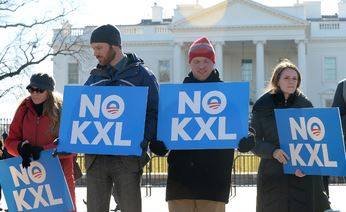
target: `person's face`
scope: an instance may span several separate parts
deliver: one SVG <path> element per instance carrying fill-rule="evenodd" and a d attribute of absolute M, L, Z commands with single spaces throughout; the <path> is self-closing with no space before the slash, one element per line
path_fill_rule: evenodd
<path fill-rule="evenodd" d="M 33 87 L 29 87 L 28 90 L 30 94 L 32 100 L 34 104 L 40 104 L 46 101 L 48 97 L 48 93 L 47 90 L 37 89 L 39 88 Z"/>
<path fill-rule="evenodd" d="M 296 71 L 292 69 L 288 68 L 287 68 L 283 70 L 279 79 L 278 85 L 286 97 L 295 92 L 297 88 L 298 82 L 298 75 Z"/>
<path fill-rule="evenodd" d="M 214 63 L 209 59 L 205 57 L 194 57 L 191 61 L 190 65 L 193 76 L 198 80 L 202 81 L 208 78 L 214 68 Z"/>
<path fill-rule="evenodd" d="M 100 65 L 106 65 L 110 63 L 115 57 L 116 54 L 111 45 L 110 45 L 106 43 L 91 43 L 91 46 L 94 52 L 94 56 L 96 57 L 99 62 Z"/>

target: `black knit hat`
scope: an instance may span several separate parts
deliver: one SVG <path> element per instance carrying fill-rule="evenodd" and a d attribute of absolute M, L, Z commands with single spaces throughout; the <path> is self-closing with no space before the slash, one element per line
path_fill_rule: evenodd
<path fill-rule="evenodd" d="M 121 46 L 121 40 L 120 31 L 115 26 L 108 24 L 107 25 L 103 25 L 97 28 L 92 32 L 90 40 L 90 43 L 100 42 L 101 43 L 107 43 L 111 45 L 120 46 Z"/>
<path fill-rule="evenodd" d="M 26 88 L 34 87 L 45 90 L 53 91 L 55 86 L 55 82 L 53 78 L 47 74 L 45 73 L 36 73 L 38 74 L 33 74 L 30 79 L 30 83 Z"/>

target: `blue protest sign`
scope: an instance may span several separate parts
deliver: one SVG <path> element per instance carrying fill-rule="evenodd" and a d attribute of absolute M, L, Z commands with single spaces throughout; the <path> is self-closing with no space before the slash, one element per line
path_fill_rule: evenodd
<path fill-rule="evenodd" d="M 9 211 L 27 211 L 27 210 L 39 212 L 43 211 L 50 212 L 73 211 L 73 205 L 66 181 L 58 158 L 52 156 L 53 151 L 41 151 L 40 159 L 36 161 L 32 161 L 30 165 L 27 169 L 22 167 L 21 163 L 22 159 L 19 157 L 12 158 L 0 161 L 0 183 L 3 189 Z"/>
<path fill-rule="evenodd" d="M 308 108 L 304 109 L 276 109 L 275 112 L 276 121 L 279 135 L 280 148 L 286 152 L 290 158 L 284 168 L 285 173 L 293 174 L 298 169 L 302 170 L 303 173 L 310 175 L 346 176 L 346 167 L 345 152 L 339 112 L 338 108 Z"/>
<path fill-rule="evenodd" d="M 249 92 L 249 83 L 189 83 L 187 84 L 161 85 L 160 90 L 160 96 L 158 122 L 158 139 L 164 141 L 168 149 L 222 149 L 237 148 L 238 142 L 242 137 L 247 136 L 248 128 Z"/>
<path fill-rule="evenodd" d="M 144 126 L 146 113 L 147 95 L 148 89 L 144 87 L 112 86 L 65 86 L 63 106 L 59 135 L 59 139 L 58 152 L 67 152 L 97 154 L 122 155 L 141 155 L 140 143 L 142 142 L 144 135 Z"/>

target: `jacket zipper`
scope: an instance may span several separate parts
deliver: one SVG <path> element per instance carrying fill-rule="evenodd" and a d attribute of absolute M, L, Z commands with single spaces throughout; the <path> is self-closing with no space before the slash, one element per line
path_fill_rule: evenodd
<path fill-rule="evenodd" d="M 40 119 L 39 115 L 37 118 L 36 116 L 36 120 L 35 133 L 35 146 L 37 146 L 37 139 L 38 127 Z"/>

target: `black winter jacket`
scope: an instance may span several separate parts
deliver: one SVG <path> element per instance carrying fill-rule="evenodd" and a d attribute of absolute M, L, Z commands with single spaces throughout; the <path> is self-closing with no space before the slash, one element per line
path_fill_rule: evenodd
<path fill-rule="evenodd" d="M 301 178 L 288 174 L 284 174 L 282 164 L 272 157 L 273 151 L 279 148 L 279 141 L 275 119 L 274 109 L 281 108 L 297 108 L 312 107 L 311 102 L 302 94 L 294 93 L 285 101 L 284 94 L 280 91 L 275 94 L 267 93 L 258 99 L 254 105 L 252 113 L 251 126 L 256 130 L 256 145 L 253 152 L 261 158 L 258 172 L 257 187 L 257 201 L 256 212 L 322 212 L 330 207 L 327 196 L 324 192 L 322 180 L 321 176 L 306 176 Z"/>
<path fill-rule="evenodd" d="M 152 140 L 156 140 L 157 117 L 158 107 L 158 91 L 159 87 L 156 79 L 152 72 L 148 68 L 144 66 L 143 60 L 139 58 L 133 53 L 126 53 L 127 61 L 122 70 L 117 70 L 109 64 L 104 66 L 98 64 L 97 68 L 92 70 L 88 79 L 85 83 L 85 85 L 94 86 L 144 86 L 148 87 L 148 93 L 146 114 L 145 123 L 144 137 L 144 141 L 141 145 L 143 149 L 141 159 L 140 157 L 139 163 L 140 169 L 149 161 L 149 157 L 146 152 L 147 148 L 147 143 Z M 86 157 L 86 170 L 90 167 L 94 160 L 97 155 L 87 154 Z M 125 160 L 134 158 L 131 156 L 118 156 Z"/>
<path fill-rule="evenodd" d="M 332 105 L 332 107 L 337 107 L 339 108 L 342 125 L 344 137 L 344 141 L 346 145 L 346 99 L 344 99 L 343 88 L 343 83 L 346 83 L 346 79 L 345 79 L 338 84 L 334 97 Z"/>
<path fill-rule="evenodd" d="M 228 203 L 231 179 L 231 172 L 234 154 L 234 149 L 219 150 L 171 150 L 168 156 L 168 174 L 166 194 L 166 200 L 191 199 L 210 200 Z M 204 81 L 199 81 L 193 77 L 192 72 L 184 79 L 184 83 L 221 82 L 218 71 L 214 70 L 208 78 Z"/>

